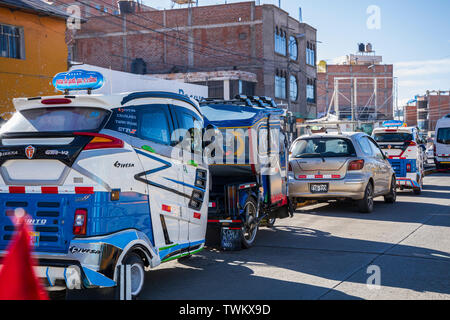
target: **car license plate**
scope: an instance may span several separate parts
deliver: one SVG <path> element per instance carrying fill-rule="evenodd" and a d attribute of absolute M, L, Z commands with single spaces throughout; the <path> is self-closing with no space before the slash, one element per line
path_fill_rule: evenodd
<path fill-rule="evenodd" d="M 313 183 L 311 184 L 310 185 L 310 192 L 313 193 L 327 193 L 328 191 L 328 183 Z"/>
<path fill-rule="evenodd" d="M 35 247 L 37 247 L 39 246 L 39 242 L 40 234 L 39 232 L 29 232 L 30 239 L 31 241 L 31 245 Z"/>

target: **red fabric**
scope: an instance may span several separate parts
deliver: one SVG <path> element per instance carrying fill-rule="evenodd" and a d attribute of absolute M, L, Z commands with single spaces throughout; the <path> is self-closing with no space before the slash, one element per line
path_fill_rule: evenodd
<path fill-rule="evenodd" d="M 45 290 L 36 276 L 33 269 L 34 262 L 31 253 L 31 240 L 29 234 L 29 229 L 23 218 L 19 223 L 17 232 L 12 240 L 7 253 L 2 262 L 3 266 L 0 271 L 0 300 L 48 300 L 48 296 Z"/>

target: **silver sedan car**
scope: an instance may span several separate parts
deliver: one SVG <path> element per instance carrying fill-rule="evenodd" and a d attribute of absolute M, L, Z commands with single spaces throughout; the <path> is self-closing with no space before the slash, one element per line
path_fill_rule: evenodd
<path fill-rule="evenodd" d="M 352 200 L 356 202 L 360 212 L 369 213 L 373 211 L 374 197 L 383 196 L 386 203 L 394 203 L 396 199 L 396 176 L 388 160 L 375 141 L 365 133 L 339 133 L 328 134 L 324 133 L 302 136 L 295 140 L 290 148 L 289 169 L 289 197 L 293 203 L 301 202 L 307 200 Z"/>

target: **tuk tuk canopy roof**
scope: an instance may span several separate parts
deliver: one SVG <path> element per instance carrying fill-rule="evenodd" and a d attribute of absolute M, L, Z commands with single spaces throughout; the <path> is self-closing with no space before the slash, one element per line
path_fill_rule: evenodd
<path fill-rule="evenodd" d="M 211 124 L 219 128 L 244 127 L 250 127 L 252 126 L 262 119 L 271 115 L 283 115 L 284 110 L 278 108 L 262 107 L 253 107 L 229 104 L 202 104 L 200 107 L 205 119 L 205 126 Z"/>

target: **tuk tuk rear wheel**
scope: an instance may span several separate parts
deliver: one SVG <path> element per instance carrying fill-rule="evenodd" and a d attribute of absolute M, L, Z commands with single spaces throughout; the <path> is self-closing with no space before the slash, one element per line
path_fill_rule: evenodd
<path fill-rule="evenodd" d="M 258 224 L 257 220 L 258 216 L 257 205 L 256 200 L 252 197 L 248 197 L 244 206 L 244 211 L 246 216 L 246 220 L 243 225 L 241 229 L 241 243 L 244 248 L 249 248 L 253 246 L 255 242 L 256 235 L 258 230 Z"/>
<path fill-rule="evenodd" d="M 145 272 L 144 269 L 144 264 L 141 257 L 135 253 L 128 253 L 123 261 L 123 265 L 131 265 L 131 294 L 133 299 L 137 298 L 141 291 L 144 285 Z"/>

